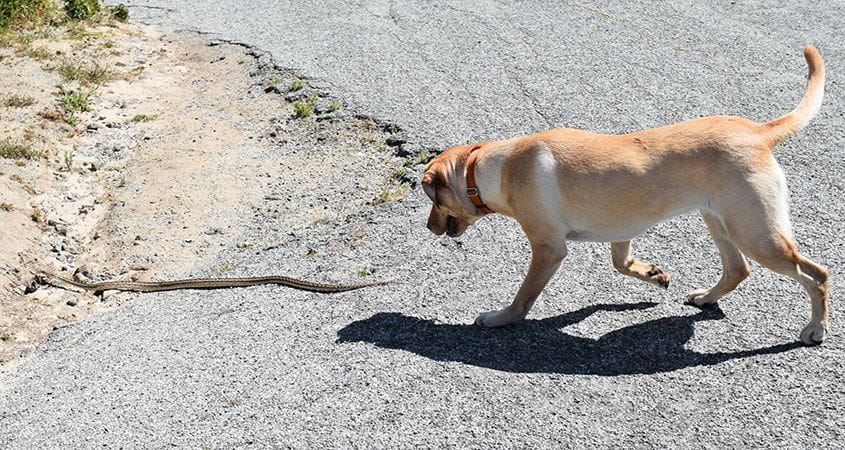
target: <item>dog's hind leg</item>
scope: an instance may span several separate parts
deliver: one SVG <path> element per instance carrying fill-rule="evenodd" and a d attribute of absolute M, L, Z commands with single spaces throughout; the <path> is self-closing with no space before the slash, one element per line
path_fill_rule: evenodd
<path fill-rule="evenodd" d="M 635 259 L 631 254 L 631 241 L 615 242 L 611 243 L 611 252 L 613 264 L 615 269 L 622 274 L 630 276 L 660 286 L 664 288 L 668 288 L 670 281 L 670 276 L 661 268 L 654 264 L 648 263 Z"/>
<path fill-rule="evenodd" d="M 801 341 L 808 345 L 818 344 L 824 340 L 828 327 L 828 269 L 799 254 L 792 240 L 782 233 L 775 234 L 769 233 L 754 236 L 739 232 L 740 236 L 731 235 L 735 243 L 749 256 L 771 270 L 794 279 L 804 287 L 811 300 L 811 318 L 809 323 L 802 331 L 800 335 Z"/>
<path fill-rule="evenodd" d="M 497 327 L 506 325 L 518 320 L 524 319 L 545 286 L 559 267 L 567 252 L 565 244 L 532 244 L 532 256 L 528 273 L 511 305 L 501 310 L 481 313 L 474 323 L 490 327 Z"/>
<path fill-rule="evenodd" d="M 723 296 L 733 290 L 747 277 L 751 270 L 744 255 L 731 240 L 719 218 L 710 212 L 702 211 L 702 217 L 720 254 L 723 270 L 721 277 L 717 284 L 709 289 L 702 289 L 690 292 L 687 296 L 688 301 L 697 306 L 715 303 Z"/>

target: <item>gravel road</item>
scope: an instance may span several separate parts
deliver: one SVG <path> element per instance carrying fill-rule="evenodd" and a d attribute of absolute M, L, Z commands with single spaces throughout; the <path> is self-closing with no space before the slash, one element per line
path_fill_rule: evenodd
<path fill-rule="evenodd" d="M 699 217 L 687 214 L 655 227 L 635 243 L 635 253 L 672 273 L 673 285 L 666 291 L 614 273 L 607 244 L 573 243 L 561 269 L 524 323 L 493 331 L 471 325 L 478 313 L 508 304 L 526 270 L 530 250 L 516 223 L 498 216 L 486 218 L 458 240 L 433 236 L 424 228 L 429 201 L 416 189 L 401 201 L 359 208 L 344 219 L 292 228 L 272 209 L 258 209 L 242 240 L 254 243 L 249 253 L 233 247 L 192 270 L 200 274 L 223 261 L 235 261 L 249 273 L 282 272 L 315 279 L 340 281 L 359 276 L 397 280 L 399 284 L 329 296 L 265 287 L 220 291 L 149 294 L 126 306 L 61 329 L 14 371 L 0 376 L 0 448 L 82 447 L 405 447 L 733 447 L 841 448 L 845 443 L 841 413 L 845 408 L 845 346 L 839 302 L 843 288 L 843 93 L 845 50 L 840 34 L 845 9 L 841 3 L 691 2 L 499 3 L 457 2 L 289 2 L 269 8 L 257 1 L 231 2 L 138 0 L 132 13 L 141 20 L 202 31 L 269 51 L 280 65 L 297 69 L 358 110 L 394 121 L 421 147 L 432 148 L 564 126 L 619 133 L 710 114 L 731 113 L 763 121 L 790 110 L 801 96 L 807 69 L 800 52 L 805 42 L 815 43 L 828 63 L 825 105 L 811 125 L 780 147 L 777 156 L 787 176 L 795 237 L 802 252 L 831 269 L 832 333 L 822 347 L 798 346 L 797 335 L 809 316 L 809 304 L 798 284 L 753 265 L 753 274 L 716 309 L 703 311 L 683 304 L 685 292 L 714 283 L 719 278 L 719 257 Z"/>

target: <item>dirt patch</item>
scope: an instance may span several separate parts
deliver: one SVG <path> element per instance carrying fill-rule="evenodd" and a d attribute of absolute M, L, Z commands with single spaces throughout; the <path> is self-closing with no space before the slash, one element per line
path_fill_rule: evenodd
<path fill-rule="evenodd" d="M 75 273 L 101 279 L 122 278 L 148 280 L 196 275 L 202 262 L 231 247 L 248 252 L 252 243 L 242 238 L 243 227 L 259 213 L 283 219 L 280 223 L 292 230 L 321 221 L 340 221 L 363 206 L 402 198 L 412 166 L 426 158 L 411 154 L 396 156 L 402 138 L 387 139 L 397 129 L 345 111 L 342 102 L 314 89 L 295 73 L 277 68 L 263 55 L 243 46 L 214 42 L 199 36 L 128 25 L 97 26 L 73 38 L 60 30 L 30 43 L 0 49 L 0 100 L 13 99 L 0 109 L 0 141 L 25 148 L 31 154 L 10 153 L 0 160 L 0 361 L 7 363 L 37 346 L 54 327 L 135 298 L 137 294 L 122 293 L 100 297 L 33 285 L 34 274 L 43 269 L 70 276 Z M 232 260 L 205 271 L 204 276 L 237 275 L 238 263 Z M 68 107 L 69 95 L 86 96 L 84 109 Z M 73 79 L 73 67 L 80 67 L 83 74 Z M 103 71 L 105 78 L 85 81 Z"/>

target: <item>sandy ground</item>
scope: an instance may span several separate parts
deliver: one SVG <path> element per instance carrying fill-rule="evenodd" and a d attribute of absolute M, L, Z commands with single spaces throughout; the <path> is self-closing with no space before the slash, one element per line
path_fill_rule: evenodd
<path fill-rule="evenodd" d="M 401 177 L 408 160 L 397 157 L 385 143 L 385 128 L 372 120 L 354 117 L 337 102 L 308 86 L 291 91 L 296 74 L 276 68 L 267 57 L 240 46 L 210 41 L 194 34 L 182 34 L 131 25 L 115 25 L 92 28 L 84 38 L 71 39 L 60 31 L 30 44 L 37 52 L 10 47 L 0 49 L 0 96 L 29 96 L 34 100 L 30 106 L 0 108 L 0 140 L 28 145 L 43 156 L 26 159 L 0 158 L 0 302 L 0 363 L 11 363 L 37 346 L 53 328 L 136 298 L 137 294 L 108 292 L 103 297 L 44 287 L 32 291 L 34 275 L 41 270 L 106 279 L 122 278 L 142 280 L 163 279 L 193 275 L 201 261 L 216 255 L 224 246 L 233 244 L 247 254 L 254 244 L 248 240 L 240 241 L 244 224 L 259 212 L 282 218 L 290 229 L 326 221 L 342 221 L 350 211 L 364 204 L 402 197 Z M 56 105 L 63 92 L 75 86 L 62 78 L 56 67 L 67 59 L 108 67 L 113 76 L 91 96 L 90 111 L 79 113 L 73 125 L 59 117 Z M 238 275 L 236 259 L 202 269 L 204 276 Z M 295 116 L 293 101 L 314 97 L 315 113 L 302 119 Z M 308 157 L 315 145 L 321 148 L 320 158 Z M 339 208 L 325 209 L 327 197 Z M 376 165 L 393 170 L 368 170 Z"/>

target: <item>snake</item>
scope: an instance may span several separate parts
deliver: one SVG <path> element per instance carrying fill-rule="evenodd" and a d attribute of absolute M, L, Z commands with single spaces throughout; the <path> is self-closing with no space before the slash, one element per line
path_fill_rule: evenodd
<path fill-rule="evenodd" d="M 150 282 L 113 280 L 97 282 L 81 282 L 48 272 L 41 272 L 41 283 L 64 289 L 69 285 L 92 292 L 96 295 L 108 290 L 127 291 L 146 293 L 190 289 L 217 289 L 271 284 L 280 285 L 296 289 L 321 293 L 336 293 L 389 284 L 392 281 L 373 281 L 361 283 L 342 284 L 319 283 L 281 275 L 246 277 L 216 278 L 193 278 Z"/>

